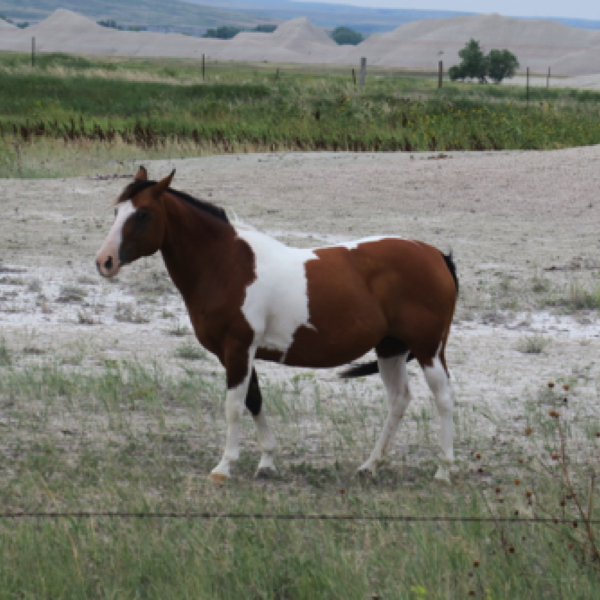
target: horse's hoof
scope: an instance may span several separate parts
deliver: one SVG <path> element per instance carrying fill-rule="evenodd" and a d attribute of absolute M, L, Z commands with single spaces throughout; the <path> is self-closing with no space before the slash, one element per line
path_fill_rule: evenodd
<path fill-rule="evenodd" d="M 268 480 L 274 478 L 277 474 L 276 469 L 269 467 L 262 467 L 258 469 L 253 477 L 258 480 Z"/>
<path fill-rule="evenodd" d="M 357 477 L 363 480 L 370 480 L 374 479 L 376 475 L 376 471 L 366 468 L 359 468 L 356 472 Z"/>
<path fill-rule="evenodd" d="M 434 476 L 434 480 L 448 485 L 451 485 L 450 475 L 448 471 L 444 468 L 440 467 Z"/>
<path fill-rule="evenodd" d="M 217 473 L 211 473 L 209 477 L 210 481 L 214 484 L 220 486 L 221 486 L 225 485 L 228 479 L 229 478 L 225 475 Z"/>

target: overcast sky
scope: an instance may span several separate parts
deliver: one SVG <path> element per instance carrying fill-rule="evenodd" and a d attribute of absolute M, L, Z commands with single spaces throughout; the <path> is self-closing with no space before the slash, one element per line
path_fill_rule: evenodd
<path fill-rule="evenodd" d="M 418 2 L 414 0 L 321 0 L 327 3 L 348 4 L 374 8 L 423 9 L 473 12 L 478 13 L 489 13 L 496 12 L 506 16 L 553 17 L 565 17 L 596 20 L 600 20 L 600 0 L 594 0 L 486 0 L 422 0 Z"/>

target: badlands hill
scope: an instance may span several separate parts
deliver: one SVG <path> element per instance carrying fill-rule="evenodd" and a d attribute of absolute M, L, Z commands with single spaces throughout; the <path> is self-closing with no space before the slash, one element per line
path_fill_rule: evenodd
<path fill-rule="evenodd" d="M 0 32 L 4 31 L 17 30 L 16 26 L 2 19 L 0 19 Z"/>
<path fill-rule="evenodd" d="M 544 72 L 550 67 L 554 74 L 575 75 L 600 73 L 600 31 L 575 28 L 547 20 L 528 20 L 512 19 L 495 14 L 437 19 L 408 23 L 391 32 L 373 35 L 358 46 L 337 46 L 324 31 L 303 17 L 283 23 L 274 33 L 243 33 L 230 40 L 195 38 L 179 34 L 164 34 L 148 32 L 128 32 L 105 28 L 78 14 L 60 8 L 44 21 L 25 29 L 18 29 L 7 24 L 1 25 L 0 49 L 28 52 L 34 36 L 39 51 L 97 55 L 199 57 L 203 54 L 213 60 L 240 60 L 309 63 L 357 64 L 363 56 L 373 65 L 416 68 L 435 68 L 441 51 L 446 68 L 459 62 L 458 52 L 471 37 L 479 40 L 485 50 L 507 48 L 518 56 L 522 69 L 528 66 L 535 72 Z"/>

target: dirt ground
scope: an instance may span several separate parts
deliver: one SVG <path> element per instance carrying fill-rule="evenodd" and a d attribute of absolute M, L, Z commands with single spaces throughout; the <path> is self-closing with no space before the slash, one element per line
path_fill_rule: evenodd
<path fill-rule="evenodd" d="M 600 326 L 597 310 L 574 308 L 567 301 L 581 291 L 599 292 L 600 146 L 547 152 L 414 153 L 366 154 L 336 153 L 242 155 L 146 162 L 151 178 L 162 178 L 175 166 L 174 187 L 222 206 L 244 221 L 291 244 L 305 247 L 387 233 L 418 239 L 454 252 L 461 284 L 460 304 L 447 354 L 453 377 L 457 405 L 489 439 L 520 424 L 524 399 L 535 397 L 548 381 L 569 381 L 572 402 L 588 403 L 589 418 L 596 418 L 597 383 L 599 379 Z M 51 180 L 3 180 L 0 185 L 3 216 L 0 223 L 0 336 L 9 348 L 26 356 L 25 360 L 41 360 L 52 352 L 79 354 L 90 368 L 107 360 L 158 360 L 177 368 L 176 350 L 184 343 L 191 346 L 194 338 L 171 335 L 188 323 L 183 304 L 169 283 L 159 255 L 126 267 L 115 282 L 100 280 L 92 260 L 112 222 L 112 203 L 129 179 L 120 175 L 133 172 L 134 165 L 127 165 L 118 177 L 99 176 Z M 316 372 L 317 380 L 342 402 L 343 387 L 334 370 Z M 415 403 L 429 406 L 429 396 L 417 366 L 410 365 Z M 298 371 L 260 362 L 258 369 L 263 378 L 289 379 Z M 537 336 L 545 342 L 541 352 L 523 352 L 524 342 Z M 208 356 L 201 368 L 220 377 L 222 368 Z M 377 377 L 358 384 L 380 389 Z M 556 306 L 556 298 L 565 300 L 564 307 Z M 540 309 L 539 298 L 549 299 Z"/>

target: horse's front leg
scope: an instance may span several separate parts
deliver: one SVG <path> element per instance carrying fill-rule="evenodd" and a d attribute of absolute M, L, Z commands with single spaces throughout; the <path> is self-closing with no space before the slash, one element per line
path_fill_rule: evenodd
<path fill-rule="evenodd" d="M 227 351 L 224 359 L 227 381 L 227 391 L 225 409 L 227 426 L 226 441 L 223 456 L 218 465 L 211 471 L 210 478 L 214 483 L 223 484 L 230 476 L 230 465 L 239 458 L 240 423 L 251 378 L 252 370 L 252 364 L 255 352 L 255 348 L 242 348 L 238 346 Z"/>

